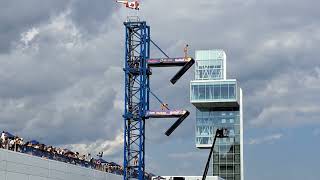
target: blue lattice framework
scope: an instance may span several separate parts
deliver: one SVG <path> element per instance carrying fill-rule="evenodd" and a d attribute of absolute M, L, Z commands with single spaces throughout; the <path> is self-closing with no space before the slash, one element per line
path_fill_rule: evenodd
<path fill-rule="evenodd" d="M 139 180 L 145 180 L 145 120 L 149 118 L 179 118 L 165 133 L 168 136 L 186 119 L 189 114 L 189 112 L 185 110 L 171 110 L 166 106 L 167 110 L 157 111 L 149 111 L 149 95 L 150 93 L 157 98 L 162 105 L 164 105 L 162 101 L 153 94 L 150 90 L 150 83 L 149 78 L 151 74 L 151 67 L 162 67 L 183 66 L 173 77 L 170 81 L 174 85 L 195 62 L 193 58 L 189 57 L 169 58 L 150 38 L 150 28 L 145 21 L 138 22 L 124 22 L 126 29 L 125 66 L 125 111 L 123 116 L 125 125 L 124 132 L 124 180 L 127 180 L 138 177 Z M 163 53 L 167 58 L 154 59 L 150 59 L 150 42 Z"/>
<path fill-rule="evenodd" d="M 143 21 L 141 22 L 125 22 L 126 32 L 125 62 L 125 103 L 124 122 L 125 126 L 124 131 L 124 180 L 128 180 L 138 176 L 138 180 L 143 180 L 145 171 L 145 125 L 146 113 L 149 109 L 149 95 L 148 91 L 149 87 L 149 82 L 150 70 L 148 69 L 147 60 L 150 54 L 150 27 Z"/>

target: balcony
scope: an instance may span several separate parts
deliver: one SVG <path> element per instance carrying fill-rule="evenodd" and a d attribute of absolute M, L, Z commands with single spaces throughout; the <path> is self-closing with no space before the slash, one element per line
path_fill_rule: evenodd
<path fill-rule="evenodd" d="M 199 81 L 191 81 L 190 86 L 190 102 L 195 106 L 198 108 L 239 108 L 239 89 L 236 80 L 201 80 Z"/>

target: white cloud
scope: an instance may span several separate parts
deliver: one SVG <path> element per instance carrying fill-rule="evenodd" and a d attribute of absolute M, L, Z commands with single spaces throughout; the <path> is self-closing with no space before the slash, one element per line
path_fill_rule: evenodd
<path fill-rule="evenodd" d="M 23 42 L 25 46 L 28 46 L 31 41 L 39 34 L 39 30 L 36 28 L 32 28 L 26 32 L 24 32 L 21 34 L 21 38 L 22 44 Z"/>
<path fill-rule="evenodd" d="M 104 156 L 108 156 L 112 155 L 117 154 L 122 151 L 123 145 L 123 133 L 119 131 L 116 136 L 115 139 L 111 140 L 104 140 L 100 139 L 93 142 L 87 143 L 71 144 L 64 146 L 67 148 L 69 148 L 75 152 L 79 152 L 83 154 L 90 153 L 93 155 L 95 155 L 94 153 L 98 154 L 98 152 L 104 152 Z"/>
<path fill-rule="evenodd" d="M 249 108 L 253 104 L 257 104 L 260 110 L 254 118 L 250 120 L 250 125 L 256 126 L 289 127 L 293 127 L 306 124 L 320 123 L 319 117 L 320 113 L 319 102 L 320 97 L 315 95 L 320 91 L 320 85 L 319 67 L 317 65 L 308 72 L 303 72 L 297 71 L 293 73 L 284 74 L 276 77 L 264 85 L 265 87 L 257 90 L 253 96 L 247 96 L 248 98 L 246 104 L 250 104 Z"/>
<path fill-rule="evenodd" d="M 306 124 L 319 123 L 319 119 L 317 118 L 319 114 L 320 108 L 317 106 L 312 105 L 308 106 L 297 106 L 299 105 L 285 106 L 287 105 L 281 106 L 272 106 L 263 108 L 263 110 L 257 117 L 257 118 L 252 121 L 251 120 L 251 125 L 258 126 L 275 126 L 277 127 L 282 126 L 286 127 L 291 127 L 303 124 Z"/>
<path fill-rule="evenodd" d="M 264 144 L 271 144 L 280 139 L 283 137 L 283 134 L 279 133 L 275 134 L 274 134 L 262 137 L 256 138 L 252 138 L 249 140 L 249 144 L 251 145 Z"/>

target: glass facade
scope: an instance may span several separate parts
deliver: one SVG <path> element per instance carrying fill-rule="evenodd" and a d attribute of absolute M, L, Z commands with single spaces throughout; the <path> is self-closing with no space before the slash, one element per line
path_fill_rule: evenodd
<path fill-rule="evenodd" d="M 216 101 L 220 100 L 222 101 L 231 100 L 236 101 L 237 93 L 237 85 L 236 81 L 207 81 L 199 82 L 201 81 L 197 81 L 195 82 L 191 82 L 191 91 L 190 98 L 191 102 L 201 101 Z"/>
<path fill-rule="evenodd" d="M 226 180 L 240 180 L 241 165 L 240 158 L 240 142 L 241 144 L 240 135 L 240 116 L 239 111 L 219 111 L 201 110 L 197 109 L 196 114 L 196 143 L 198 147 L 205 147 L 210 148 L 213 142 L 214 134 L 217 128 L 227 128 L 229 131 L 229 137 L 227 138 L 217 139 L 214 149 L 212 163 L 213 175 L 219 176 Z"/>
<path fill-rule="evenodd" d="M 195 75 L 195 80 L 213 80 L 224 79 L 225 70 L 224 66 L 225 59 L 225 55 L 224 51 L 220 50 L 211 50 L 207 51 L 196 51 Z"/>
<path fill-rule="evenodd" d="M 201 110 L 197 109 L 196 112 L 196 143 L 198 146 L 205 145 L 209 145 L 210 148 L 213 141 L 214 134 L 217 128 L 227 128 L 229 131 L 229 138 L 218 139 L 216 144 L 220 144 L 219 142 L 226 144 L 234 143 L 235 142 L 240 143 L 240 118 L 239 111 L 217 111 Z"/>
<path fill-rule="evenodd" d="M 196 147 L 201 148 L 210 149 L 212 145 L 216 129 L 221 128 L 227 128 L 229 131 L 229 138 L 218 138 L 215 145 L 211 163 L 210 171 L 213 176 L 219 176 L 226 180 L 243 180 L 243 161 L 242 150 L 243 146 L 242 135 L 242 93 L 240 88 L 239 88 L 236 80 L 231 80 L 226 78 L 226 56 L 224 50 L 202 50 L 196 52 L 195 80 L 190 82 L 190 102 L 197 108 L 196 113 L 195 141 Z"/>
<path fill-rule="evenodd" d="M 221 60 L 212 60 L 210 61 L 206 60 L 196 61 L 196 69 L 195 73 L 196 79 L 201 80 L 206 80 L 221 79 L 223 76 L 223 61 Z"/>

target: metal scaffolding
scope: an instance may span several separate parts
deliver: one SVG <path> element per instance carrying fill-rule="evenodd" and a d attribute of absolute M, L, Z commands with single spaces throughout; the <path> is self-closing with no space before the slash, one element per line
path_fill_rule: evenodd
<path fill-rule="evenodd" d="M 125 55 L 125 65 L 124 69 L 125 75 L 125 94 L 124 123 L 125 124 L 124 131 L 124 180 L 128 180 L 134 178 L 138 178 L 139 180 L 143 180 L 146 178 L 145 173 L 145 120 L 149 118 L 179 118 L 165 133 L 168 136 L 186 119 L 189 114 L 189 112 L 185 110 L 169 110 L 168 105 L 164 103 L 150 91 L 150 83 L 149 78 L 151 74 L 151 67 L 160 67 L 183 66 L 171 80 L 171 84 L 175 84 L 180 78 L 194 63 L 194 59 L 189 57 L 169 58 L 150 38 L 150 28 L 145 21 L 140 21 L 138 20 L 133 22 L 129 21 L 124 23 L 126 30 Z M 149 111 L 149 98 L 150 93 L 156 97 L 160 101 L 162 106 L 166 107 L 167 111 Z M 167 58 L 155 59 L 150 59 L 150 42 L 163 53 Z"/>
<path fill-rule="evenodd" d="M 126 32 L 125 62 L 125 102 L 124 123 L 125 124 L 124 131 L 124 180 L 130 179 L 138 175 L 138 179 L 140 180 L 144 179 L 145 165 L 145 118 L 146 113 L 149 109 L 149 96 L 148 92 L 149 86 L 149 78 L 150 72 L 147 66 L 147 59 L 149 58 L 150 50 L 150 27 L 144 22 L 125 22 Z"/>

